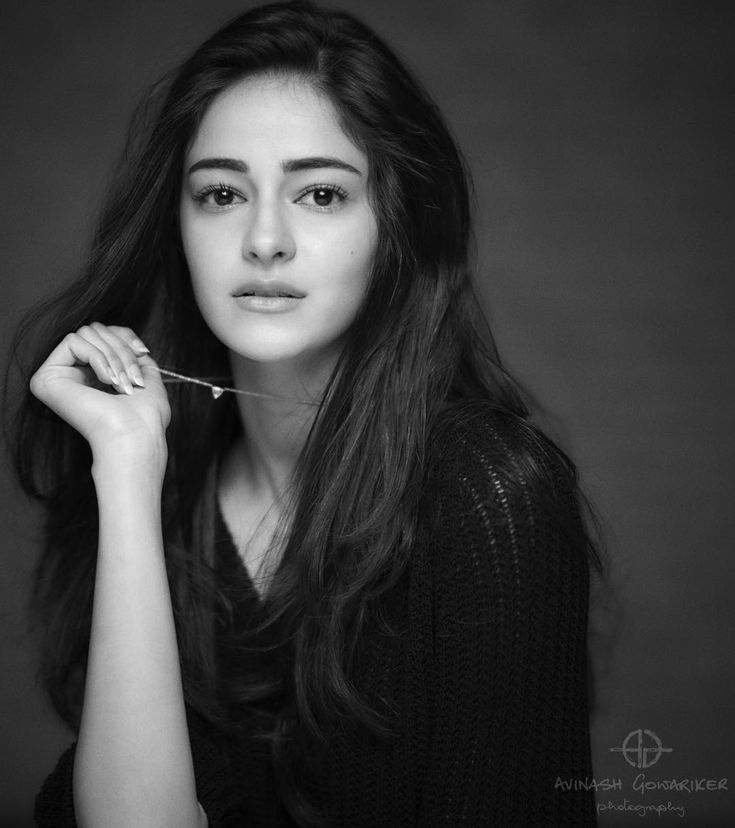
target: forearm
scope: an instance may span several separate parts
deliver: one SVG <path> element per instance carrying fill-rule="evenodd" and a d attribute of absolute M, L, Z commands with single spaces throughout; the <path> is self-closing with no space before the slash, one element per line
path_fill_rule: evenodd
<path fill-rule="evenodd" d="M 74 795 L 77 820 L 81 828 L 125 826 L 199 826 L 203 823 L 197 801 L 183 697 L 176 637 L 163 552 L 160 509 L 161 479 L 157 464 L 136 466 L 130 459 L 96 460 L 94 470 L 99 510 L 99 545 L 87 680 L 75 767 Z"/>

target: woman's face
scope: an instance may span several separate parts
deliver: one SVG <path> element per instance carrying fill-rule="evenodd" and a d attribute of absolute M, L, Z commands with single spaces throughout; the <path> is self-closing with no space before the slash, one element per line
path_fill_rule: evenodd
<path fill-rule="evenodd" d="M 240 82 L 219 94 L 207 111 L 186 155 L 180 206 L 181 233 L 196 300 L 206 323 L 235 359 L 271 362 L 293 359 L 334 359 L 341 346 L 341 338 L 356 316 L 365 295 L 377 239 L 377 223 L 368 198 L 368 162 L 365 154 L 344 134 L 332 104 L 303 80 L 287 77 L 256 77 Z"/>

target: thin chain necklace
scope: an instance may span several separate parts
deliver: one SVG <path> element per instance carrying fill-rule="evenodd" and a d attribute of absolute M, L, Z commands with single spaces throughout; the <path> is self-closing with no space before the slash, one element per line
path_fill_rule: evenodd
<path fill-rule="evenodd" d="M 164 383 L 176 382 L 187 382 L 202 386 L 209 388 L 213 398 L 216 400 L 226 392 L 254 397 L 297 402 L 306 405 L 317 406 L 321 403 L 315 401 L 298 399 L 265 393 L 244 390 L 225 386 L 218 385 L 203 379 L 189 377 L 174 371 L 158 367 L 159 373 L 172 379 L 163 380 Z"/>

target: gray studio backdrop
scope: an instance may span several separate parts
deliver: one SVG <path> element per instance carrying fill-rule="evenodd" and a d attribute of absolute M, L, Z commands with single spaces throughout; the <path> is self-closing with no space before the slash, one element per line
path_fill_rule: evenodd
<path fill-rule="evenodd" d="M 727 111 L 731 106 L 733 24 L 729 4 L 662 2 L 501 2 L 374 0 L 368 7 L 348 0 L 342 6 L 361 14 L 403 54 L 436 95 L 469 159 L 477 185 L 482 283 L 497 338 L 510 366 L 544 403 L 553 432 L 577 461 L 583 481 L 603 519 L 611 567 L 610 594 L 594 608 L 597 706 L 593 718 L 594 755 L 601 825 L 672 824 L 695 826 L 735 824 L 733 610 L 735 404 L 732 260 L 724 241 L 733 232 Z M 61 4 L 7 2 L 3 5 L 1 179 L 3 297 L 0 314 L 3 354 L 23 309 L 61 283 L 77 266 L 133 105 L 143 88 L 243 5 L 226 0 L 68 2 Z M 47 708 L 34 682 L 33 643 L 25 625 L 24 606 L 38 538 L 38 516 L 22 501 L 4 465 L 0 610 L 2 614 L 0 826 L 30 826 L 33 794 L 71 738 Z M 666 790 L 661 781 L 726 778 L 726 790 Z M 642 805 L 663 807 L 663 812 L 632 810 Z"/>

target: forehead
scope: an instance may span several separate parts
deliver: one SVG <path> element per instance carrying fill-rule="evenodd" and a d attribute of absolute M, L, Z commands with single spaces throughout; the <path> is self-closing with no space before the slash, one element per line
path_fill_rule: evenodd
<path fill-rule="evenodd" d="M 361 149 L 355 145 L 342 128 L 337 112 L 330 100 L 304 79 L 291 76 L 258 76 L 240 81 L 220 93 L 208 107 L 187 152 L 187 159 L 195 160 L 194 156 L 212 155 L 238 158 L 244 155 L 279 156 L 278 160 L 310 156 L 337 156 L 348 162 L 367 168 L 367 159 Z"/>

